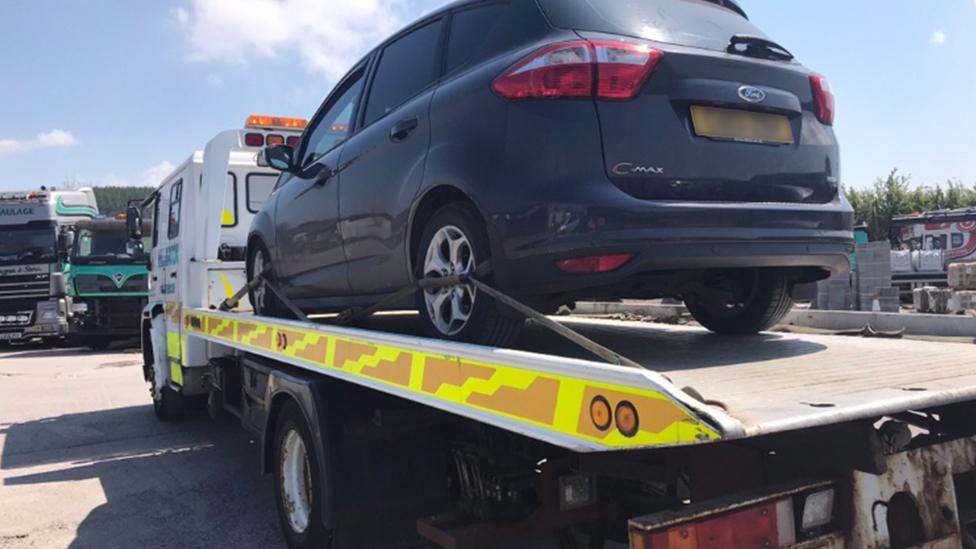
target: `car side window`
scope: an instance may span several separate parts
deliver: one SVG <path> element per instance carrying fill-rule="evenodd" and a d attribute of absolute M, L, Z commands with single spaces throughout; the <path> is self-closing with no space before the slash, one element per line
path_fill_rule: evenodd
<path fill-rule="evenodd" d="M 489 4 L 458 12 L 452 16 L 450 35 L 447 51 L 446 73 L 451 73 L 458 69 L 473 65 L 489 57 L 490 52 L 485 51 L 484 45 L 491 32 L 500 21 L 508 6 L 504 4 Z"/>
<path fill-rule="evenodd" d="M 181 205 L 182 199 L 182 179 L 172 186 L 170 193 L 168 232 L 168 238 L 172 240 L 178 237 L 180 232 Z"/>
<path fill-rule="evenodd" d="M 385 47 L 373 78 L 366 107 L 365 125 L 369 125 L 387 114 L 426 88 L 437 79 L 440 62 L 440 42 L 443 19 L 438 19 L 405 35 Z"/>
<path fill-rule="evenodd" d="M 365 70 L 360 70 L 344 82 L 336 98 L 322 117 L 317 121 L 315 126 L 309 134 L 302 163 L 303 167 L 309 166 L 348 138 L 352 130 L 354 114 L 364 87 Z"/>

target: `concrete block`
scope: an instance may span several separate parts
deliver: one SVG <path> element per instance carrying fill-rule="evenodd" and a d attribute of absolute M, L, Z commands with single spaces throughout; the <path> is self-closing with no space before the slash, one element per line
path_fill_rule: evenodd
<path fill-rule="evenodd" d="M 972 291 L 976 291 L 976 262 L 969 262 L 965 263 L 955 263 L 950 265 L 948 269 L 948 279 L 949 287 L 956 290 Z"/>

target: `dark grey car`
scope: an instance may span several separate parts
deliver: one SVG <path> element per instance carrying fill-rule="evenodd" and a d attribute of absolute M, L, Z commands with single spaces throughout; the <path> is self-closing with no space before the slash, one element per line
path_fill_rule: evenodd
<path fill-rule="evenodd" d="M 479 264 L 490 265 L 489 283 L 545 312 L 580 299 L 681 297 L 699 322 L 717 332 L 752 333 L 773 326 L 791 306 L 791 287 L 847 271 L 852 238 L 853 211 L 840 192 L 840 160 L 833 127 L 834 102 L 825 80 L 796 62 L 787 50 L 764 35 L 732 0 L 512 0 L 457 2 L 425 17 L 375 49 L 353 68 L 326 99 L 296 149 L 280 147 L 267 151 L 268 160 L 286 172 L 253 226 L 247 255 L 252 274 L 270 264 L 273 278 L 303 310 L 329 311 L 371 303 L 421 277 L 469 273 Z M 503 346 L 517 334 L 521 320 L 471 288 L 423 292 L 416 304 L 430 335 Z M 277 314 L 278 303 L 260 290 L 252 298 L 261 314 Z"/>

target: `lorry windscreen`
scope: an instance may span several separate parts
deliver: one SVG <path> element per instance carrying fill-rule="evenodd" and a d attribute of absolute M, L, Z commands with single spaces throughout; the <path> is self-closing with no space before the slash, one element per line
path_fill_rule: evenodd
<path fill-rule="evenodd" d="M 32 224 L 24 227 L 0 227 L 0 264 L 39 263 L 51 263 L 57 260 L 56 239 L 56 234 L 53 226 L 45 227 L 38 227 Z"/>
<path fill-rule="evenodd" d="M 71 258 L 73 263 L 82 263 L 100 261 L 109 261 L 116 263 L 142 262 L 148 259 L 145 242 L 141 247 L 132 243 L 125 231 L 103 231 L 81 230 L 75 239 L 74 245 L 71 251 Z"/>

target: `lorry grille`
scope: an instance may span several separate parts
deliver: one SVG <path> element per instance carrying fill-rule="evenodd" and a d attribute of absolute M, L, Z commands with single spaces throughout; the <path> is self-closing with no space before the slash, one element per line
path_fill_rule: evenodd
<path fill-rule="evenodd" d="M 40 274 L 32 274 L 9 276 L 0 276 L 0 301 L 30 298 L 45 298 L 49 297 L 50 291 L 50 277 L 49 273 L 42 273 Z"/>
<path fill-rule="evenodd" d="M 82 275 L 77 277 L 75 282 L 77 291 L 80 294 L 114 293 L 120 292 L 133 293 L 143 293 L 148 292 L 147 275 L 138 275 L 130 278 L 120 287 L 116 284 L 114 280 L 108 277 L 99 275 Z"/>

